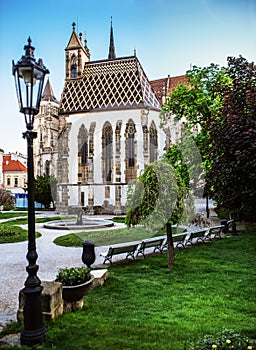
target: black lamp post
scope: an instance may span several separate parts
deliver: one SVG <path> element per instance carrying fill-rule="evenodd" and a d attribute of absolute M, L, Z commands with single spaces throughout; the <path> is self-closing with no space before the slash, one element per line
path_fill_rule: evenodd
<path fill-rule="evenodd" d="M 39 266 L 35 263 L 38 257 L 36 249 L 35 232 L 34 186 L 33 142 L 33 139 L 37 137 L 37 133 L 33 131 L 34 117 L 39 111 L 39 107 L 41 98 L 45 75 L 49 72 L 43 64 L 40 58 L 37 63 L 34 54 L 34 47 L 31 46 L 31 40 L 29 36 L 28 44 L 24 46 L 25 53 L 16 64 L 13 63 L 13 74 L 15 78 L 16 89 L 20 112 L 24 114 L 27 131 L 23 133 L 23 138 L 27 139 L 27 150 L 28 164 L 27 168 L 28 186 L 28 251 L 26 257 L 28 261 L 28 265 L 26 268 L 28 275 L 24 285 L 23 292 L 25 297 L 24 314 L 24 328 L 21 333 L 21 344 L 31 346 L 36 344 L 40 344 L 43 340 L 46 330 L 43 323 L 42 314 L 41 296 L 42 290 L 41 282 L 37 275 Z"/>

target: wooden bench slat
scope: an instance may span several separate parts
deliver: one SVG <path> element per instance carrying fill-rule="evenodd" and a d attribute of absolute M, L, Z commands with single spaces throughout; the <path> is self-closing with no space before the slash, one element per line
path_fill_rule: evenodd
<path fill-rule="evenodd" d="M 126 260 L 129 256 L 135 259 L 135 257 L 134 255 L 139 245 L 139 243 L 135 243 L 129 244 L 130 243 L 126 243 L 122 245 L 114 245 L 110 247 L 109 248 L 107 252 L 99 254 L 104 257 L 103 265 L 107 261 L 109 261 L 112 265 L 112 257 L 115 255 L 126 253 Z"/>
<path fill-rule="evenodd" d="M 165 237 L 166 236 L 163 236 L 159 237 L 155 237 L 143 240 L 140 245 L 137 254 L 138 257 L 141 254 L 145 259 L 145 249 L 154 247 L 153 253 L 154 252 L 157 250 L 159 250 L 161 254 L 162 252 L 162 245 L 164 241 Z"/>
<path fill-rule="evenodd" d="M 181 246 L 183 248 L 185 247 L 185 243 L 188 238 L 189 233 L 186 231 L 181 233 L 175 234 L 172 236 L 173 240 L 174 243 L 178 243 L 176 245 L 176 247 Z M 167 237 L 166 240 L 163 245 L 161 250 L 168 249 L 168 246 Z"/>
<path fill-rule="evenodd" d="M 193 241 L 194 239 L 197 245 L 200 241 L 203 242 L 204 242 L 204 237 L 203 239 L 205 232 L 206 234 L 207 229 L 199 229 L 201 230 L 194 231 L 190 231 L 189 234 L 188 238 L 185 243 L 185 246 L 189 245 L 193 245 L 194 243 Z"/>

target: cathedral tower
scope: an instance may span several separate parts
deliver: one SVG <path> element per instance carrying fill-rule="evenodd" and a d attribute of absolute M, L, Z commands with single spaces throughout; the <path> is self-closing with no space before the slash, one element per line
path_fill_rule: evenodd
<path fill-rule="evenodd" d="M 48 175 L 52 174 L 56 175 L 55 168 L 55 159 L 57 152 L 56 146 L 58 138 L 59 130 L 59 103 L 54 94 L 50 82 L 48 78 L 42 96 L 41 100 L 39 113 L 35 116 L 35 120 L 34 127 L 38 134 L 35 140 L 34 145 L 34 154 L 35 176 L 44 174 Z"/>
<path fill-rule="evenodd" d="M 81 32 L 78 36 L 75 30 L 76 23 L 75 25 L 74 21 L 72 25 L 73 27 L 73 31 L 70 38 L 69 42 L 65 50 L 66 52 L 66 79 L 73 79 L 80 78 L 82 74 L 85 64 L 85 63 L 90 61 L 90 52 L 88 48 L 87 47 L 87 42 L 85 38 L 83 46 L 82 39 L 82 34 Z"/>

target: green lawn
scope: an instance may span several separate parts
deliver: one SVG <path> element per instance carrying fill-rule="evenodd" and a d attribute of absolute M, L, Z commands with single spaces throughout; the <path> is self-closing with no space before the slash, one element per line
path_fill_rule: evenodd
<path fill-rule="evenodd" d="M 4 212 L 0 211 L 0 220 L 12 218 L 24 216 L 27 216 L 27 213 L 25 212 Z"/>
<path fill-rule="evenodd" d="M 96 246 L 104 246 L 113 244 L 129 242 L 134 241 L 140 241 L 144 239 L 152 237 L 166 234 L 166 231 L 154 232 L 146 230 L 144 226 L 136 226 L 136 227 L 115 229 L 95 231 L 90 231 L 73 233 L 66 235 L 57 237 L 54 241 L 55 244 L 68 247 L 81 247 L 83 241 L 88 240 L 92 240 Z M 184 229 L 173 227 L 173 233 L 181 232 Z"/>
<path fill-rule="evenodd" d="M 24 241 L 28 239 L 28 232 L 27 230 L 20 227 L 19 225 L 22 225 L 27 223 L 27 221 L 28 220 L 20 218 L 22 219 L 17 219 L 5 222 L 4 223 L 0 223 L 0 244 L 7 243 L 15 243 Z M 40 237 L 41 235 L 40 233 L 36 232 L 36 238 Z"/>
<path fill-rule="evenodd" d="M 39 349 L 44 350 L 48 349 L 70 350 L 99 349 L 103 350 L 116 349 L 132 350 L 136 349 L 179 350 L 189 350 L 191 342 L 201 338 L 206 334 L 216 334 L 225 328 L 232 329 L 249 337 L 256 338 L 255 330 L 256 318 L 256 298 L 255 293 L 256 271 L 255 253 L 256 243 L 256 225 L 247 225 L 245 230 L 234 237 L 228 237 L 201 245 L 175 251 L 175 265 L 173 269 L 167 269 L 167 255 L 163 254 L 109 267 L 109 277 L 105 285 L 94 289 L 86 296 L 83 310 L 73 313 L 67 313 L 57 320 L 47 324 L 48 330 L 45 342 Z M 19 328 L 15 324 L 15 332 Z"/>
<path fill-rule="evenodd" d="M 0 244 L 5 243 L 15 243 L 23 241 L 26 241 L 28 238 L 28 234 L 27 230 L 20 227 L 20 225 L 24 225 L 27 224 L 27 218 L 23 217 L 25 218 L 14 218 L 13 220 L 0 223 Z M 45 222 L 52 220 L 61 219 L 58 217 L 52 217 L 50 218 L 44 218 L 36 219 L 36 223 L 40 223 Z M 36 232 L 36 238 L 40 237 L 41 235 L 40 233 Z M 15 214 L 17 215 L 15 216 L 21 216 L 19 215 Z M 7 214 L 11 214 L 13 213 L 9 213 Z M 23 216 L 25 215 L 20 215 Z M 7 218 L 6 216 L 5 219 Z"/>

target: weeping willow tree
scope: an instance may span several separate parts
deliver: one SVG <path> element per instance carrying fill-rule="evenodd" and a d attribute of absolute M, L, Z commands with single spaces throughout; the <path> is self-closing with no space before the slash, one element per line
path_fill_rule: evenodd
<path fill-rule="evenodd" d="M 174 247 L 172 235 L 172 225 L 177 224 L 180 220 L 182 218 L 185 207 L 184 201 L 188 196 L 188 192 L 187 187 L 178 170 L 173 167 L 167 160 L 162 160 L 148 165 L 144 172 L 138 178 L 134 187 L 135 188 L 130 187 L 127 194 L 127 200 L 126 204 L 127 214 L 125 220 L 126 224 L 130 227 L 139 224 L 143 224 L 151 230 L 158 231 L 165 228 L 166 230 L 168 245 L 168 268 L 172 267 L 174 264 Z"/>

